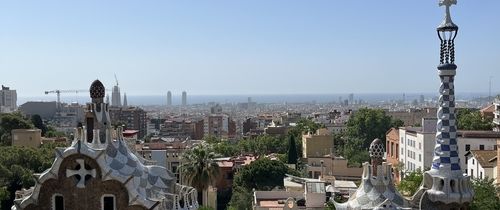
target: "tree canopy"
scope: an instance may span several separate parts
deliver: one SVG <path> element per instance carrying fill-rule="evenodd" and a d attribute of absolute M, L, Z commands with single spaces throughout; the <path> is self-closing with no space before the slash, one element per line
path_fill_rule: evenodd
<path fill-rule="evenodd" d="M 472 180 L 472 184 L 475 192 L 474 198 L 470 206 L 471 210 L 494 209 L 500 209 L 500 199 L 498 196 L 500 193 L 500 189 L 495 186 L 495 179 L 476 179 Z"/>
<path fill-rule="evenodd" d="M 20 112 L 16 112 L 14 113 L 8 113 L 0 114 L 0 145 L 11 145 L 11 131 L 14 129 L 26 129 L 33 128 L 32 122 L 28 120 L 23 117 Z"/>
<path fill-rule="evenodd" d="M 347 128 L 345 134 L 342 136 L 334 136 L 335 140 L 335 144 L 340 147 L 335 149 L 339 154 L 345 156 L 349 162 L 349 165 L 354 166 L 359 166 L 364 162 L 369 160 L 368 147 L 375 138 L 378 138 L 385 141 L 386 133 L 391 127 L 398 127 L 403 125 L 402 121 L 398 119 L 394 120 L 385 114 L 384 110 L 380 109 L 376 109 L 362 108 L 355 112 L 350 118 L 347 123 Z"/>
<path fill-rule="evenodd" d="M 422 182 L 423 178 L 423 173 L 419 167 L 418 169 L 407 174 L 405 176 L 400 182 L 397 186 L 398 190 L 403 194 L 408 196 L 413 195 L 416 193 L 420 186 Z"/>
<path fill-rule="evenodd" d="M 34 185 L 35 181 L 33 177 L 33 173 L 40 173 L 50 167 L 54 159 L 55 155 L 54 149 L 58 146 L 65 146 L 61 144 L 46 144 L 41 146 L 43 147 L 37 149 L 24 147 L 14 147 L 10 146 L 0 147 L 0 171 L 0 209 L 10 209 L 13 203 L 14 196 L 16 191 L 22 188 L 28 188 Z"/>
<path fill-rule="evenodd" d="M 287 173 L 288 174 L 299 175 L 299 173 L 285 165 L 283 162 L 266 158 L 261 158 L 242 168 L 235 176 L 233 182 L 233 194 L 229 205 L 234 209 L 251 209 L 252 191 L 253 189 L 258 190 L 271 190 L 276 187 L 283 186 L 283 179 Z"/>
<path fill-rule="evenodd" d="M 492 130 L 493 126 L 493 124 L 492 119 L 484 118 L 482 117 L 480 112 L 479 110 L 467 109 L 459 109 L 457 115 L 457 125 L 458 129 L 463 130 Z"/>

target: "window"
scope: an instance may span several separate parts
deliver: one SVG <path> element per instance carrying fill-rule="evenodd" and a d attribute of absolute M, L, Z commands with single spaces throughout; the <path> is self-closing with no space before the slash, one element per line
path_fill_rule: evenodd
<path fill-rule="evenodd" d="M 399 148 L 399 144 L 396 144 L 396 159 L 400 158 L 399 157 L 399 152 L 398 154 Z"/>
<path fill-rule="evenodd" d="M 475 163 L 475 159 L 472 159 L 472 163 L 474 166 Z"/>
<path fill-rule="evenodd" d="M 403 137 L 401 137 L 401 144 L 404 144 Z"/>
<path fill-rule="evenodd" d="M 478 178 L 482 179 L 483 177 L 483 172 L 480 172 L 480 177 Z"/>
<path fill-rule="evenodd" d="M 419 141 L 419 149 L 421 149 L 421 143 Z"/>
<path fill-rule="evenodd" d="M 473 169 L 470 169 L 470 174 L 471 178 L 474 178 L 474 173 L 473 175 L 474 171 Z"/>
<path fill-rule="evenodd" d="M 484 145 L 480 145 L 479 148 L 480 150 L 484 150 Z"/>
<path fill-rule="evenodd" d="M 421 154 L 419 154 L 419 162 L 421 162 Z"/>
<path fill-rule="evenodd" d="M 466 144 L 465 147 L 465 151 L 470 151 L 470 144 Z"/>
<path fill-rule="evenodd" d="M 60 194 L 55 194 L 54 196 L 53 194 L 52 204 L 53 210 L 64 210 L 64 199 L 62 195 Z"/>
<path fill-rule="evenodd" d="M 105 194 L 107 195 L 103 195 L 102 200 L 102 210 L 116 210 L 116 205 L 115 196 L 113 195 Z"/>

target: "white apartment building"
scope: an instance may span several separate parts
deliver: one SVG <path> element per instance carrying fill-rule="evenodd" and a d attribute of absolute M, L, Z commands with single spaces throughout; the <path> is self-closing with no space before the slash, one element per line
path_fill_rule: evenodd
<path fill-rule="evenodd" d="M 425 170 L 425 166 L 431 165 L 432 161 L 435 143 L 436 125 L 437 118 L 424 118 L 422 123 L 423 127 L 402 127 L 399 129 L 400 147 L 400 151 L 399 162 L 404 163 L 405 171 L 413 171 L 418 168 Z M 467 159 L 465 156 L 468 151 L 473 150 L 496 150 L 497 146 L 496 139 L 500 138 L 500 132 L 486 131 L 458 131 L 457 143 L 459 148 L 460 165 L 465 174 L 467 167 Z"/>
<path fill-rule="evenodd" d="M 12 90 L 8 87 L 2 85 L 0 91 L 0 113 L 9 113 L 17 110 L 17 94 L 16 90 Z"/>
<path fill-rule="evenodd" d="M 423 118 L 422 121 L 422 127 L 402 127 L 399 129 L 400 149 L 399 162 L 404 164 L 405 171 L 413 171 L 419 168 L 423 170 L 432 163 L 433 154 L 435 143 L 436 126 L 437 120 L 436 118 Z"/>

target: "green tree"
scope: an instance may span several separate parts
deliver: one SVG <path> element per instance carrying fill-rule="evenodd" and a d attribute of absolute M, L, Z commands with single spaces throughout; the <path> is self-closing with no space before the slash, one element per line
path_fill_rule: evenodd
<path fill-rule="evenodd" d="M 231 157 L 239 154 L 239 151 L 237 145 L 227 141 L 221 141 L 223 142 L 215 143 L 211 144 L 215 153 L 218 154 L 219 154 L 225 157 Z"/>
<path fill-rule="evenodd" d="M 307 132 L 315 133 L 318 129 L 322 127 L 320 124 L 313 122 L 311 119 L 303 118 L 296 123 L 296 126 L 288 130 L 288 135 L 292 135 L 296 137 L 298 137 Z"/>
<path fill-rule="evenodd" d="M 18 111 L 14 113 L 0 114 L 0 145 L 10 145 L 11 143 L 11 131 L 14 129 L 26 129 L 33 128 L 33 126 L 30 121 L 26 120 Z"/>
<path fill-rule="evenodd" d="M 237 186 L 233 186 L 233 191 L 231 199 L 229 203 L 228 210 L 250 210 L 252 209 L 252 205 L 253 195 L 252 190 L 248 190 L 242 187 Z"/>
<path fill-rule="evenodd" d="M 235 176 L 233 182 L 233 195 L 229 204 L 233 209 L 251 209 L 252 191 L 253 189 L 258 190 L 270 190 L 276 187 L 283 186 L 283 179 L 285 174 L 300 175 L 297 171 L 286 166 L 283 162 L 266 158 L 261 158 L 242 168 Z"/>
<path fill-rule="evenodd" d="M 2 205 L 2 201 L 10 200 L 8 199 L 10 198 L 9 191 L 8 192 L 7 187 L 0 187 L 0 209 L 7 209 L 10 208 L 6 206 L 5 208 Z"/>
<path fill-rule="evenodd" d="M 295 142 L 295 139 L 293 135 L 289 137 L 288 154 L 288 164 L 297 164 L 298 157 L 297 150 Z"/>
<path fill-rule="evenodd" d="M 472 182 L 475 194 L 472 202 L 469 207 L 473 210 L 492 209 L 500 209 L 500 198 L 498 197 L 500 193 L 500 189 L 495 186 L 495 179 L 473 179 Z"/>
<path fill-rule="evenodd" d="M 283 186 L 283 179 L 287 173 L 289 174 L 298 175 L 298 172 L 290 168 L 283 163 L 279 161 L 275 160 L 271 160 L 267 158 L 261 158 L 242 168 L 236 175 L 234 179 L 233 185 L 243 187 L 248 190 L 256 189 L 257 190 L 270 190 L 278 186 Z"/>
<path fill-rule="evenodd" d="M 417 170 L 411 172 L 406 174 L 405 176 L 397 186 L 398 190 L 403 194 L 409 196 L 415 194 L 423 180 L 423 173 L 419 167 Z"/>
<path fill-rule="evenodd" d="M 355 112 L 350 118 L 347 123 L 347 129 L 346 133 L 348 137 L 353 138 L 358 138 L 364 141 L 362 148 L 368 148 L 370 144 L 375 138 L 379 138 L 385 142 L 385 134 L 393 125 L 399 123 L 397 122 L 393 123 L 391 117 L 385 114 L 384 110 L 380 109 L 376 109 L 362 108 Z"/>
<path fill-rule="evenodd" d="M 47 128 L 45 124 L 44 124 L 42 119 L 40 115 L 36 114 L 31 117 L 31 121 L 34 126 L 35 127 L 41 130 L 41 135 L 44 136 L 45 136 L 46 132 L 47 132 Z"/>
<path fill-rule="evenodd" d="M 478 110 L 468 109 L 459 109 L 458 113 L 457 114 L 457 125 L 458 129 L 463 130 L 492 130 L 493 126 L 492 119 L 486 119 L 482 117 L 480 112 Z"/>
<path fill-rule="evenodd" d="M 60 144 L 46 144 L 37 149 L 31 148 L 6 146 L 8 147 L 0 147 L 0 173 L 0 205 L 2 209 L 8 209 L 12 206 L 16 191 L 22 188 L 28 188 L 34 185 L 35 182 L 32 176 L 33 173 L 40 173 L 50 167 L 54 159 L 55 154 L 54 149 L 56 146 L 60 146 Z"/>
<path fill-rule="evenodd" d="M 349 138 L 348 137 L 347 142 L 344 146 L 344 153 L 345 157 L 348 161 L 348 165 L 352 167 L 359 167 L 363 164 L 362 163 L 366 162 L 370 160 L 368 149 L 364 147 L 364 145 L 365 141 L 359 138 Z"/>
<path fill-rule="evenodd" d="M 219 156 L 214 153 L 209 145 L 205 144 L 200 144 L 189 150 L 184 153 L 181 158 L 182 165 L 180 167 L 181 173 L 185 182 L 189 185 L 197 189 L 200 194 L 210 186 L 214 184 L 219 174 L 219 168 L 217 162 L 214 160 Z M 201 196 L 198 197 L 201 199 Z"/>

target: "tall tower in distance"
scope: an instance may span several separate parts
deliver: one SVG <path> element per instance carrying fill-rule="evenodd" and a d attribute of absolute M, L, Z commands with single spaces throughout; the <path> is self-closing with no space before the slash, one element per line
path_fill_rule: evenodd
<path fill-rule="evenodd" d="M 443 21 L 437 28 L 437 32 L 441 43 L 440 52 L 440 63 L 437 68 L 441 83 L 439 90 L 440 95 L 439 100 L 439 107 L 437 113 L 438 120 L 437 125 L 436 140 L 431 170 L 424 173 L 423 187 L 426 191 L 425 197 L 421 202 L 426 206 L 421 206 L 422 209 L 466 209 L 472 200 L 474 192 L 471 188 L 470 177 L 463 175 L 460 165 L 460 157 L 458 153 L 456 115 L 454 89 L 454 76 L 456 75 L 455 52 L 454 41 L 457 35 L 458 27 L 451 21 L 450 7 L 456 4 L 457 0 L 439 0 L 439 6 L 445 6 L 445 17 Z"/>
<path fill-rule="evenodd" d="M 187 104 L 187 93 L 188 92 L 184 91 L 182 93 L 182 106 L 186 106 Z"/>
<path fill-rule="evenodd" d="M 168 91 L 167 94 L 167 106 L 172 106 L 172 95 L 171 91 Z"/>
<path fill-rule="evenodd" d="M 121 95 L 119 86 L 118 81 L 116 76 L 115 74 L 116 85 L 112 87 L 111 104 L 113 106 L 120 107 L 122 106 L 121 101 Z"/>
<path fill-rule="evenodd" d="M 124 93 L 123 102 L 123 107 L 128 107 L 128 103 L 126 93 Z"/>

